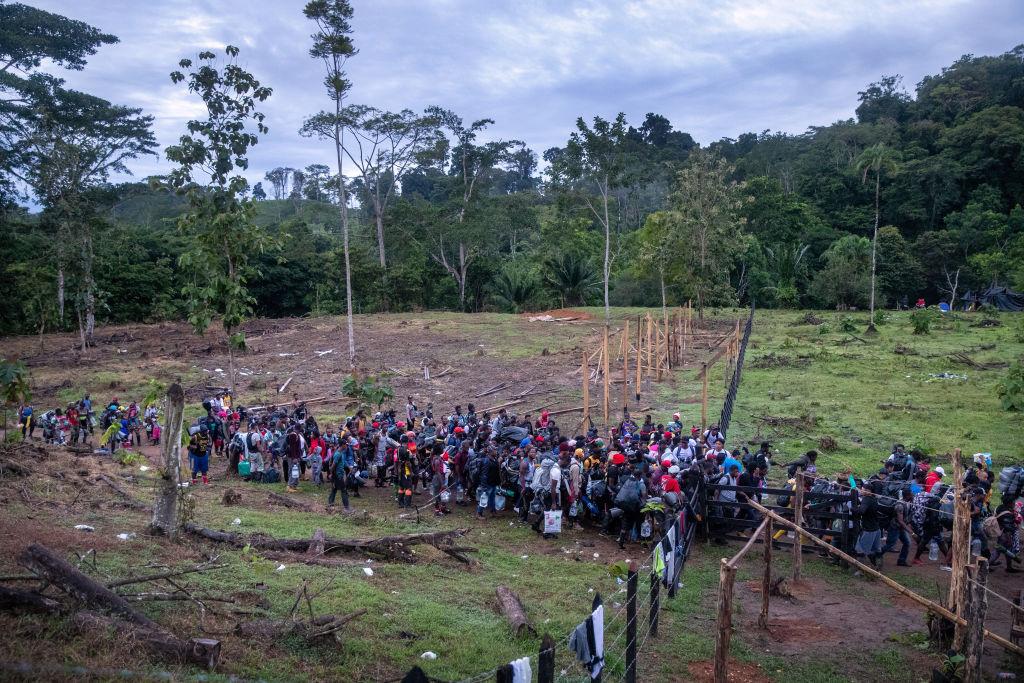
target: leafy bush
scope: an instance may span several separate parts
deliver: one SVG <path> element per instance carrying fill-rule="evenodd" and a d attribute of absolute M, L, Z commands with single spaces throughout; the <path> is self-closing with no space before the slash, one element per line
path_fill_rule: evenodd
<path fill-rule="evenodd" d="M 886 324 L 890 319 L 888 313 L 883 310 L 879 309 L 875 311 L 874 318 L 874 323 L 876 326 Z"/>
<path fill-rule="evenodd" d="M 345 396 L 363 400 L 379 409 L 385 402 L 394 399 L 394 390 L 384 377 L 368 376 L 361 381 L 356 375 L 351 374 L 343 380 L 342 391 Z"/>
<path fill-rule="evenodd" d="M 997 394 L 1001 400 L 1001 405 L 1004 410 L 1016 412 L 1024 411 L 1024 365 L 1018 361 L 1011 365 L 1006 375 L 997 385 Z"/>
<path fill-rule="evenodd" d="M 133 466 L 144 461 L 144 459 L 142 455 L 134 451 L 122 449 L 116 453 L 115 458 L 121 466 Z"/>
<path fill-rule="evenodd" d="M 931 325 L 937 321 L 939 314 L 935 309 L 927 308 L 920 308 L 911 312 L 910 317 L 913 328 L 913 334 L 918 335 L 930 334 Z"/>
<path fill-rule="evenodd" d="M 857 326 L 855 321 L 850 316 L 844 316 L 839 320 L 838 325 L 839 331 L 845 333 L 853 333 L 857 332 Z"/>

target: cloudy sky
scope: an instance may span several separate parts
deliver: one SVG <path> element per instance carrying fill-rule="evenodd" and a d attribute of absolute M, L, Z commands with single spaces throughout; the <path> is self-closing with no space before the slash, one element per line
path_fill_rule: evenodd
<path fill-rule="evenodd" d="M 493 137 L 524 139 L 537 153 L 564 142 L 577 116 L 612 116 L 623 110 L 631 123 L 639 123 L 647 111 L 661 113 L 701 143 L 766 129 L 796 132 L 852 116 L 858 89 L 886 74 L 902 74 L 908 88 L 964 54 L 1000 54 L 1023 40 L 1024 1 L 1008 0 L 355 0 L 354 38 L 360 53 L 349 62 L 354 101 L 391 109 L 441 104 L 468 119 L 494 118 Z M 120 37 L 121 43 L 101 49 L 83 72 L 66 74 L 70 85 L 121 104 L 141 107 L 156 118 L 156 132 L 162 148 L 179 137 L 188 119 L 201 113 L 197 99 L 167 77 L 180 58 L 233 43 L 241 48 L 240 62 L 275 91 L 265 106 L 270 133 L 251 155 L 253 181 L 273 166 L 329 162 L 331 155 L 324 145 L 297 135 L 303 118 L 325 106 L 321 65 L 308 57 L 310 24 L 302 15 L 303 0 L 24 0 L 30 4 L 88 22 Z M 167 171 L 167 161 L 154 158 L 133 163 L 136 176 Z"/>

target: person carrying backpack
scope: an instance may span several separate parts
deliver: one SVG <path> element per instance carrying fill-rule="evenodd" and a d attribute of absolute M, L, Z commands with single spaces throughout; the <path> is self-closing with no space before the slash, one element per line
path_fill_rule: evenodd
<path fill-rule="evenodd" d="M 625 540 L 632 537 L 634 529 L 638 535 L 641 519 L 640 511 L 646 496 L 646 486 L 633 467 L 628 467 L 626 471 L 614 500 L 615 506 L 622 511 L 622 521 L 618 541 L 620 549 L 625 549 Z"/>
<path fill-rule="evenodd" d="M 197 475 L 201 474 L 203 485 L 209 484 L 208 477 L 209 456 L 211 444 L 208 429 L 205 424 L 201 424 L 199 430 L 190 437 L 188 448 L 191 465 L 191 481 L 192 485 L 196 485 L 197 481 Z"/>
<path fill-rule="evenodd" d="M 327 507 L 331 508 L 335 505 L 336 493 L 341 492 L 343 508 L 346 513 L 351 513 L 348 495 L 348 480 L 351 469 L 355 466 L 355 456 L 347 435 L 343 432 L 342 437 L 345 443 L 335 450 L 329 464 L 329 474 L 332 487 L 328 498 Z"/>

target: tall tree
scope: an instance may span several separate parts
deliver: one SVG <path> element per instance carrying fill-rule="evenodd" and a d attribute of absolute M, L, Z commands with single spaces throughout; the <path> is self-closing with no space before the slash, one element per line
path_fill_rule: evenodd
<path fill-rule="evenodd" d="M 429 115 L 421 116 L 408 109 L 397 112 L 384 111 L 364 105 L 351 105 L 342 112 L 345 126 L 350 133 L 350 143 L 344 147 L 345 154 L 361 174 L 366 198 L 369 202 L 375 221 L 379 260 L 382 270 L 387 270 L 384 223 L 385 213 L 407 171 L 429 150 L 437 147 L 438 117 Z"/>
<path fill-rule="evenodd" d="M 304 194 L 307 199 L 320 202 L 327 201 L 329 196 L 328 187 L 331 175 L 329 167 L 323 164 L 310 164 L 304 168 L 305 177 Z"/>
<path fill-rule="evenodd" d="M 348 59 L 357 53 L 351 38 L 351 21 L 353 10 L 348 0 L 309 0 L 304 9 L 304 15 L 315 23 L 316 31 L 312 34 L 313 46 L 309 51 L 312 58 L 322 60 L 326 72 L 324 83 L 329 98 L 333 105 L 333 111 L 322 111 L 306 121 L 299 132 L 303 135 L 328 139 L 334 142 L 339 181 L 339 207 L 342 231 L 346 300 L 346 312 L 348 339 L 348 357 L 350 369 L 355 370 L 356 354 L 353 314 L 352 274 L 349 235 L 348 201 L 343 166 L 343 156 L 345 147 L 343 110 L 345 99 L 351 87 L 345 68 Z"/>
<path fill-rule="evenodd" d="M 871 247 L 871 268 L 869 332 L 876 332 L 874 317 L 876 294 L 876 268 L 877 258 L 876 253 L 881 214 L 880 199 L 881 177 L 885 174 L 895 174 L 898 170 L 899 153 L 882 143 L 877 143 L 864 150 L 857 159 L 855 165 L 856 171 L 862 175 L 862 182 L 867 183 L 868 175 L 873 173 L 875 181 L 874 196 L 874 226 Z"/>
<path fill-rule="evenodd" d="M 603 269 L 605 324 L 610 324 L 609 284 L 611 268 L 611 254 L 612 218 L 611 213 L 612 191 L 619 182 L 625 166 L 627 152 L 626 145 L 627 126 L 624 114 L 620 113 L 613 122 L 595 116 L 592 129 L 581 117 L 576 121 L 577 131 L 572 134 L 565 148 L 553 157 L 549 173 L 556 186 L 577 196 L 590 211 L 604 232 L 604 260 Z"/>
<path fill-rule="evenodd" d="M 227 61 L 221 66 L 213 52 L 205 51 L 199 54 L 197 64 L 186 58 L 178 63 L 182 71 L 171 72 L 173 83 L 185 82 L 189 91 L 198 95 L 205 105 L 207 118 L 187 122 L 188 133 L 181 137 L 178 144 L 167 148 L 167 158 L 178 165 L 168 176 L 169 185 L 188 198 L 188 211 L 178 219 L 178 228 L 187 238 L 191 248 L 179 257 L 179 265 L 188 273 L 190 282 L 184 289 L 188 305 L 188 318 L 196 333 L 203 334 L 216 314 L 220 315 L 223 329 L 228 339 L 230 388 L 234 389 L 234 350 L 245 348 L 245 335 L 237 329 L 251 313 L 254 302 L 246 283 L 259 272 L 253 264 L 256 256 L 274 246 L 274 241 L 255 223 L 255 201 L 243 197 L 249 183 L 239 172 L 248 168 L 248 150 L 258 142 L 258 135 L 246 128 L 254 123 L 258 133 L 265 135 L 268 131 L 258 105 L 271 96 L 272 91 L 236 63 L 238 47 L 226 46 Z"/>
<path fill-rule="evenodd" d="M 429 107 L 426 114 L 436 119 L 443 130 L 452 139 L 435 138 L 434 158 L 451 181 L 449 197 L 454 209 L 454 223 L 449 229 L 434 231 L 430 256 L 451 275 L 458 286 L 460 308 L 466 310 L 466 287 L 470 266 L 481 250 L 481 238 L 486 231 L 477 213 L 482 189 L 490 174 L 497 166 L 513 162 L 517 153 L 525 144 L 517 140 L 501 140 L 482 143 L 477 142 L 478 135 L 495 123 L 493 119 L 480 119 L 466 125 L 463 119 L 452 111 L 437 107 Z"/>
<path fill-rule="evenodd" d="M 701 150 L 691 154 L 687 164 L 677 175 L 676 191 L 672 194 L 669 215 L 675 226 L 675 243 L 686 245 L 682 258 L 688 269 L 685 277 L 694 289 L 699 315 L 702 320 L 704 307 L 714 300 L 725 301 L 734 295 L 728 281 L 734 255 L 743 252 L 744 237 L 738 212 L 742 202 L 742 187 L 730 180 L 733 169 L 723 158 L 713 153 Z"/>

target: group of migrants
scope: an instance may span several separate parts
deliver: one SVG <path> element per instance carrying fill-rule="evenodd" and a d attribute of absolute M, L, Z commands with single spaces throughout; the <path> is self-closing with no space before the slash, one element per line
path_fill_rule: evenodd
<path fill-rule="evenodd" d="M 580 524 L 617 536 L 620 547 L 629 541 L 650 542 L 679 509 L 697 500 L 714 507 L 723 523 L 709 532 L 720 535 L 734 524 L 749 528 L 761 520 L 749 500 L 784 509 L 793 505 L 796 495 L 764 495 L 773 468 L 792 493 L 799 484 L 811 493 L 844 495 L 805 504 L 803 518 L 835 532 L 828 540 L 851 539 L 848 550 L 879 566 L 886 553 L 898 552 L 897 566 L 920 564 L 926 551 L 933 562 L 945 555 L 947 569 L 954 493 L 965 490 L 970 503 L 973 552 L 988 557 L 993 568 L 1005 562 L 1006 572 L 1018 573 L 1024 487 L 1024 467 L 1010 467 L 995 475 L 989 453 L 976 453 L 961 482 L 948 482 L 943 466 L 933 466 L 928 456 L 896 444 L 877 472 L 862 480 L 847 471 L 831 478 L 818 475 L 818 453 L 812 450 L 785 464 L 765 441 L 755 453 L 743 446 L 729 450 L 718 426 L 684 428 L 679 412 L 663 425 L 648 415 L 638 424 L 627 410 L 604 437 L 592 425 L 584 434 L 564 434 L 549 411 L 518 417 L 501 408 L 493 414 L 457 404 L 449 415 L 434 417 L 432 404 L 421 411 L 410 396 L 403 414 L 388 409 L 369 416 L 361 409 L 338 425 L 320 424 L 297 395 L 290 404 L 256 411 L 233 405 L 229 393 L 203 401 L 205 413 L 188 426 L 188 447 L 192 484 L 208 484 L 211 457 L 223 457 L 230 473 L 261 484 L 285 483 L 287 492 L 295 492 L 303 480 L 328 491 L 327 506 L 335 506 L 339 493 L 345 511 L 365 487 L 392 489 L 398 508 L 432 509 L 439 516 L 451 513 L 452 506 L 475 507 L 476 516 L 513 514 L 546 538 Z M 35 418 L 31 404 L 18 411 L 23 433 L 31 437 L 36 422 L 43 425 L 44 438 L 55 443 L 89 443 L 95 424 L 116 435 L 109 447 L 139 445 L 144 430 L 151 445 L 160 442 L 160 425 L 156 407 L 110 401 L 96 420 L 88 394 L 80 401 Z M 1000 493 L 998 506 L 991 505 L 995 490 Z"/>

